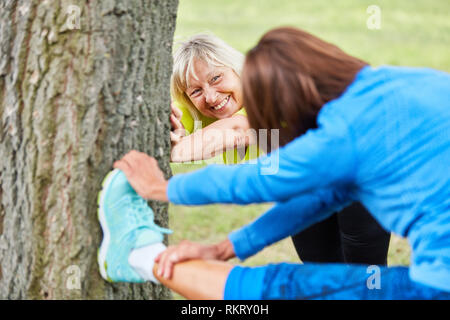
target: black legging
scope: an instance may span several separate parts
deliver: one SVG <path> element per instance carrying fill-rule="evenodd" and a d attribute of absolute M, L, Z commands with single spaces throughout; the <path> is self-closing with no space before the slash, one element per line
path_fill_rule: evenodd
<path fill-rule="evenodd" d="M 296 235 L 292 237 L 295 248 L 300 258 L 303 262 L 329 262 L 356 263 L 372 265 L 387 265 L 387 256 L 389 247 L 390 233 L 384 230 L 361 203 L 355 203 L 326 219 L 308 228 Z"/>

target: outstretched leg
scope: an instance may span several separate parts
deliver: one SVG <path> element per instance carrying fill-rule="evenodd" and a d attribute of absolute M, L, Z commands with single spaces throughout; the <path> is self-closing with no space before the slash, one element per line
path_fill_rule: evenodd
<path fill-rule="evenodd" d="M 174 266 L 172 277 L 168 279 L 158 276 L 157 271 L 158 264 L 153 265 L 153 273 L 159 282 L 188 299 L 202 300 L 206 299 L 210 300 L 214 299 L 216 300 L 224 298 L 224 291 L 227 278 L 229 273 L 234 266 L 226 262 L 211 260 L 192 260 L 179 263 Z"/>
<path fill-rule="evenodd" d="M 410 280 L 408 267 L 378 267 L 362 265 L 330 264 L 311 263 L 303 264 L 282 263 L 253 268 L 243 267 L 236 267 L 232 269 L 226 283 L 225 299 L 250 299 L 255 297 L 248 297 L 249 288 L 258 288 L 259 294 L 258 299 L 283 299 L 344 300 L 399 300 L 422 299 L 450 299 L 450 293 Z"/>

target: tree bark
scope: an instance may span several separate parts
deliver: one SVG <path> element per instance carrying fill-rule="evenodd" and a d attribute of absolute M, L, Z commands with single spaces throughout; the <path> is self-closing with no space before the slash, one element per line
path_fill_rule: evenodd
<path fill-rule="evenodd" d="M 104 176 L 112 167 L 113 162 L 133 148 L 156 157 L 168 178 L 171 174 L 169 165 L 170 153 L 169 123 L 170 105 L 169 81 L 172 65 L 172 44 L 178 0 L 40 0 L 1 0 L 0 5 L 0 266 L 0 299 L 170 299 L 170 292 L 160 285 L 144 284 L 110 284 L 103 280 L 98 272 L 97 251 L 103 235 L 97 217 L 97 196 Z M 168 224 L 167 204 L 151 203 L 157 223 L 163 226 Z"/>

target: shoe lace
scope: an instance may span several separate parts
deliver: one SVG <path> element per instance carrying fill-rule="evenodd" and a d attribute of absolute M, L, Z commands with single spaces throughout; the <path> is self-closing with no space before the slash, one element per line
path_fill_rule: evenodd
<path fill-rule="evenodd" d="M 163 233 L 172 233 L 172 231 L 168 229 L 160 227 L 154 222 L 154 215 L 146 200 L 141 197 L 137 195 L 132 196 L 126 196 L 124 200 L 128 203 L 129 210 L 127 210 L 128 220 L 136 226 L 141 227 L 147 227 L 155 231 Z"/>

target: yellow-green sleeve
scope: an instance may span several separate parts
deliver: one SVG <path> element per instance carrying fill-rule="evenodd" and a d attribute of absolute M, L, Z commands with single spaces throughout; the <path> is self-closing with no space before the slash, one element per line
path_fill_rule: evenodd
<path fill-rule="evenodd" d="M 194 121 L 187 107 L 179 102 L 178 101 L 174 101 L 175 106 L 182 112 L 181 122 L 184 127 L 186 131 L 186 135 L 188 135 L 192 133 L 194 128 Z"/>
<path fill-rule="evenodd" d="M 247 115 L 246 111 L 244 107 L 242 107 L 239 111 L 234 114 L 235 115 L 240 115 L 247 116 Z"/>
<path fill-rule="evenodd" d="M 180 109 L 182 113 L 181 122 L 183 125 L 186 131 L 186 135 L 192 134 L 194 131 L 194 124 L 195 126 L 194 119 L 189 111 L 189 107 L 177 101 L 175 101 L 175 106 L 176 106 Z M 199 115 L 199 121 L 201 121 L 201 125 L 200 128 L 203 128 L 209 125 L 215 121 L 217 120 L 215 119 L 209 118 L 200 114 Z"/>

